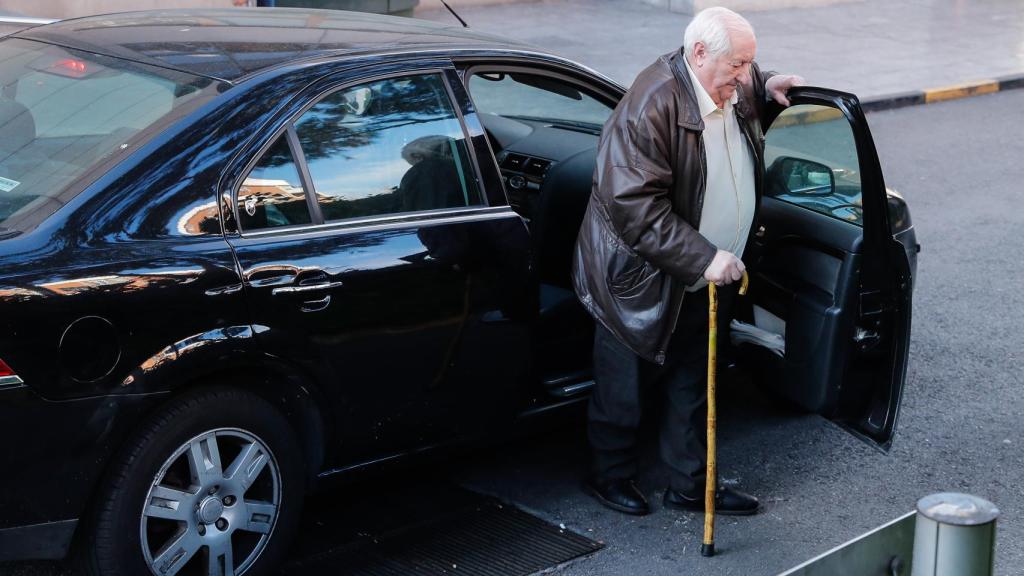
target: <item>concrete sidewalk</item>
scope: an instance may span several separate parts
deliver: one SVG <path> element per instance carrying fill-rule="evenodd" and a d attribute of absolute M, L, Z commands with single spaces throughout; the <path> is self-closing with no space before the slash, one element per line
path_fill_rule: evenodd
<path fill-rule="evenodd" d="M 811 8 L 777 9 L 745 13 L 758 35 L 758 60 L 764 68 L 803 75 L 809 84 L 853 92 L 866 101 L 909 93 L 920 96 L 922 91 L 995 79 L 1016 79 L 1024 75 L 1024 2 L 1017 0 L 866 0 L 857 2 Z M 579 61 L 628 86 L 636 74 L 661 54 L 679 48 L 683 30 L 691 17 L 633 0 L 552 0 L 468 6 L 452 0 L 448 1 L 473 28 L 525 41 Z M 458 22 L 435 0 L 422 0 L 415 16 L 436 21 Z M 990 83 L 980 91 L 993 91 Z"/>

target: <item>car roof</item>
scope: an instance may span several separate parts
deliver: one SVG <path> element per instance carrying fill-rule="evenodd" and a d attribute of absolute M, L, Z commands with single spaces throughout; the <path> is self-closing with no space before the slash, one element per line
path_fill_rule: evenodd
<path fill-rule="evenodd" d="M 411 18 L 333 10 L 274 8 L 230 8 L 222 9 L 164 10 L 119 13 L 66 20 L 18 32 L 14 37 L 37 40 L 106 55 L 172 68 L 191 73 L 234 82 L 265 69 L 296 61 L 332 55 L 400 51 L 412 52 L 456 48 L 505 49 L 534 49 L 526 44 L 461 27 Z"/>

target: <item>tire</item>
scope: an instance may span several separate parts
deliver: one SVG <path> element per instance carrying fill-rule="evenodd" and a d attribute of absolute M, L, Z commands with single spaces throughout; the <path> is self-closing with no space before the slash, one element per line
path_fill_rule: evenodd
<path fill-rule="evenodd" d="M 262 399 L 235 389 L 217 388 L 186 394 L 161 409 L 127 445 L 106 475 L 93 514 L 93 522 L 82 549 L 83 566 L 88 574 L 107 576 L 226 574 L 256 576 L 271 573 L 283 560 L 300 515 L 305 482 L 301 448 L 288 422 L 274 407 Z"/>

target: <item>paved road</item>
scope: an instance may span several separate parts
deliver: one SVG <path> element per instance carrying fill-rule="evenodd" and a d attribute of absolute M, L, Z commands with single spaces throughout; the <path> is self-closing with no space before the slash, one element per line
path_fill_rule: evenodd
<path fill-rule="evenodd" d="M 1013 120 L 1024 103 L 1024 89 L 954 102 L 869 114 L 888 185 L 904 193 L 911 205 L 923 250 L 920 257 L 908 382 L 897 441 L 889 455 L 879 453 L 817 417 L 789 413 L 753 391 L 726 391 L 720 425 L 722 473 L 761 496 L 767 511 L 750 519 L 720 519 L 717 532 L 721 556 L 703 560 L 698 553 L 702 518 L 657 508 L 653 516 L 637 519 L 605 510 L 580 493 L 577 483 L 585 467 L 585 445 L 578 422 L 501 448 L 495 456 L 479 456 L 454 467 L 451 478 L 472 488 L 490 493 L 608 544 L 607 549 L 563 569 L 566 576 L 635 574 L 772 575 L 912 509 L 917 498 L 934 491 L 957 490 L 988 496 L 1002 511 L 998 542 L 997 573 L 1014 574 L 1024 562 L 1024 427 L 1020 422 L 1024 409 L 1024 303 L 1016 253 L 1023 224 L 1024 143 Z M 649 441 L 642 487 L 656 503 L 667 476 L 656 463 Z M 15 576 L 56 576 L 64 573 L 50 564 L 0 566 L 0 573 Z"/>

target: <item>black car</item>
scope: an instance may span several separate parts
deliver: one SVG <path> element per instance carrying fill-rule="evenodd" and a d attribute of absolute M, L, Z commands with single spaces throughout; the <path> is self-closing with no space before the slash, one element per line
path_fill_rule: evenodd
<path fill-rule="evenodd" d="M 571 292 L 569 274 L 574 240 L 589 196 L 599 131 L 625 89 L 578 64 L 508 40 L 415 20 L 352 13 L 280 9 L 127 13 L 64 21 L 27 30 L 0 40 L 0 435 L 0 560 L 63 557 L 75 542 L 93 574 L 263 573 L 279 562 L 297 521 L 304 492 L 315 482 L 487 432 L 522 418 L 579 402 L 587 397 L 593 324 Z M 854 95 L 803 87 L 767 132 L 770 184 L 747 257 L 753 284 L 741 319 L 785 334 L 784 356 L 749 347 L 739 353 L 775 392 L 885 448 L 894 433 L 905 375 L 916 243 L 905 202 L 886 191 L 868 127 Z"/>

